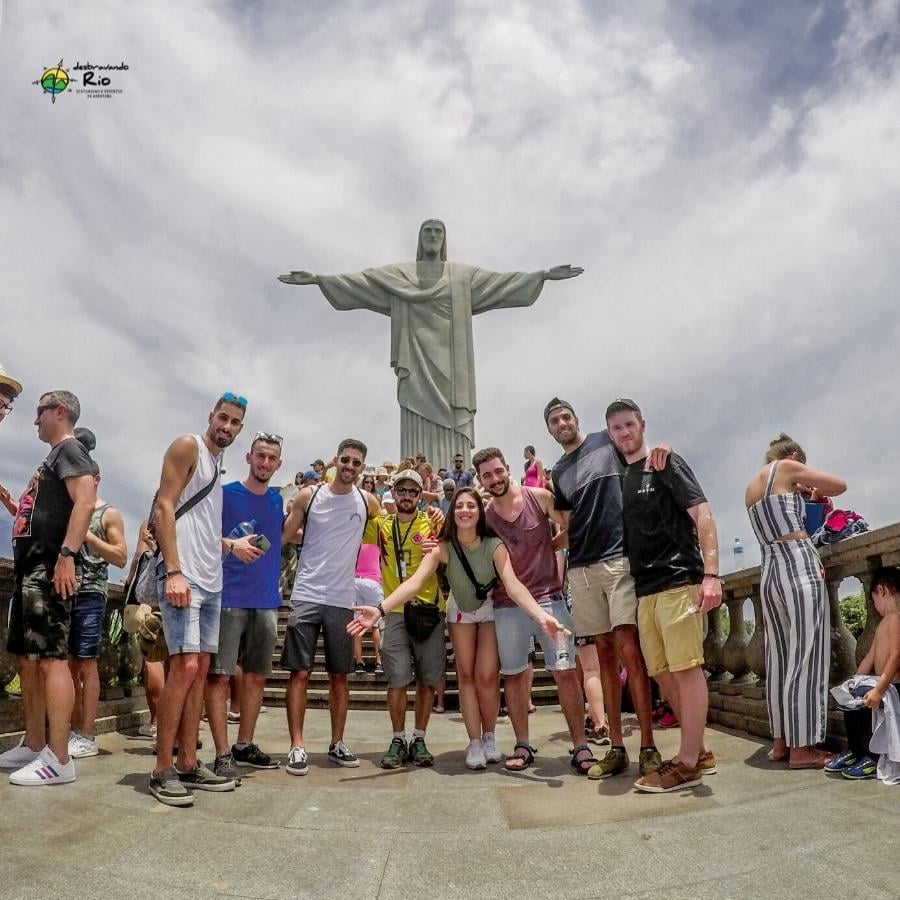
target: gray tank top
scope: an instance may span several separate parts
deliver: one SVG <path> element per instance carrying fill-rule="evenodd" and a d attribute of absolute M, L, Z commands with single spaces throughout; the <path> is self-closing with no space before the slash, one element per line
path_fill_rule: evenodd
<path fill-rule="evenodd" d="M 453 546 L 447 545 L 448 561 L 446 573 L 454 600 L 462 612 L 473 612 L 480 608 L 484 601 L 477 598 L 474 586 L 461 563 Z M 497 577 L 492 558 L 495 550 L 503 542 L 497 537 L 487 537 L 475 548 L 470 550 L 460 545 L 460 549 L 465 555 L 475 577 L 480 584 L 488 584 Z"/>
<path fill-rule="evenodd" d="M 99 593 L 108 598 L 108 563 L 98 555 L 93 554 L 86 542 L 81 549 L 81 561 L 82 577 L 79 586 L 79 593 Z M 110 508 L 110 504 L 104 504 L 93 511 L 89 527 L 89 531 L 101 540 L 106 541 L 106 534 L 102 524 L 102 517 L 105 511 Z"/>

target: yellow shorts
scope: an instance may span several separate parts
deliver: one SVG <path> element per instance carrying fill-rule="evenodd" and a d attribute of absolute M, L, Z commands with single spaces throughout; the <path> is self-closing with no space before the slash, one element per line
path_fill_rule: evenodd
<path fill-rule="evenodd" d="M 627 557 L 620 557 L 584 566 L 578 566 L 569 570 L 568 579 L 572 594 L 575 637 L 584 637 L 610 633 L 617 626 L 637 624 L 637 599 Z"/>
<path fill-rule="evenodd" d="M 699 585 L 685 585 L 655 594 L 639 598 L 637 616 L 641 648 L 650 677 L 661 673 L 684 671 L 704 664 L 703 648 L 705 615 L 689 611 L 699 606 Z"/>

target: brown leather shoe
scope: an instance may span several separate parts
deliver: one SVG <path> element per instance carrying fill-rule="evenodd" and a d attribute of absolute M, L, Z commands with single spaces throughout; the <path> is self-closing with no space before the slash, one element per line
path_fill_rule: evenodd
<path fill-rule="evenodd" d="M 637 789 L 645 792 L 662 793 L 693 787 L 702 784 L 702 774 L 699 767 L 691 769 L 676 759 L 664 761 L 658 770 L 639 779 L 634 783 Z"/>

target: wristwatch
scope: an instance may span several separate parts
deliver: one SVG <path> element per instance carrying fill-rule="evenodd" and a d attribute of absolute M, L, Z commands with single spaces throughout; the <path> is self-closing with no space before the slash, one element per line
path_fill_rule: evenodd
<path fill-rule="evenodd" d="M 381 602 L 380 601 L 377 605 L 377 609 L 378 609 L 380 613 L 382 618 L 386 618 L 386 613 Z"/>
<path fill-rule="evenodd" d="M 74 551 L 64 545 L 59 552 L 59 556 L 65 558 L 73 558 L 77 556 L 78 551 Z"/>

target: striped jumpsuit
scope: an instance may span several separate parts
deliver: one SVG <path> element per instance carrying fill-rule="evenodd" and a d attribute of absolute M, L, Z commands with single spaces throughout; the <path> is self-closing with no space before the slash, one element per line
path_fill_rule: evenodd
<path fill-rule="evenodd" d="M 829 606 L 821 561 L 810 539 L 778 541 L 779 536 L 804 530 L 804 500 L 798 493 L 771 494 L 777 462 L 771 466 L 763 498 L 748 508 L 751 525 L 761 545 L 761 592 L 765 637 L 766 690 L 769 719 L 774 739 L 782 738 L 789 747 L 799 747 L 817 744 L 825 739 L 830 643 Z"/>

